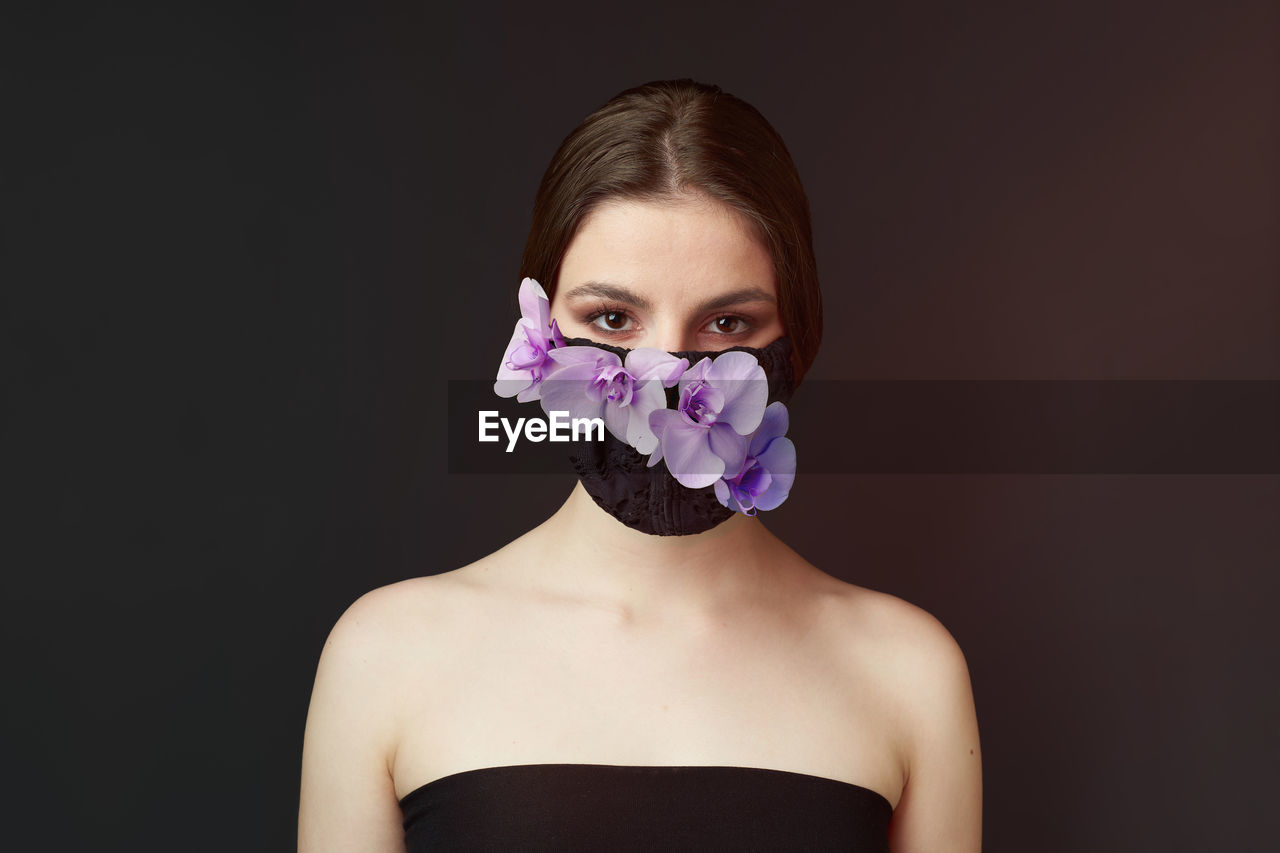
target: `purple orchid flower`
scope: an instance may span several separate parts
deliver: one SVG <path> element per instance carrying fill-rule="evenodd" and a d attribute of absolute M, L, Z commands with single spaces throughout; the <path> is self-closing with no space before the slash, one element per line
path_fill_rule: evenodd
<path fill-rule="evenodd" d="M 745 457 L 733 476 L 726 476 L 715 482 L 715 492 L 720 504 L 748 515 L 755 515 L 757 510 L 772 510 L 786 500 L 795 478 L 796 458 L 794 443 L 784 437 L 788 426 L 788 412 L 783 402 L 774 402 L 766 408 L 761 423 L 750 439 Z"/>
<path fill-rule="evenodd" d="M 541 384 L 549 368 L 548 353 L 565 345 L 564 339 L 555 321 L 549 319 L 550 304 L 546 292 L 536 280 L 527 277 L 522 280 L 519 295 L 522 317 L 517 323 L 500 365 L 494 387 L 495 393 L 502 397 L 516 396 L 521 403 L 539 399 Z"/>
<path fill-rule="evenodd" d="M 748 438 L 761 423 L 766 407 L 768 389 L 764 371 L 754 356 L 741 350 L 705 359 L 683 373 L 679 382 L 680 397 L 677 409 L 658 408 L 649 415 L 649 427 L 658 438 L 658 444 L 647 464 L 651 466 L 664 459 L 676 480 L 688 488 L 703 488 L 719 481 L 726 470 L 736 472 L 740 470 L 748 452 Z"/>
<path fill-rule="evenodd" d="M 563 346 L 547 352 L 551 367 L 541 383 L 541 402 L 545 412 L 564 411 L 572 418 L 602 418 L 610 433 L 647 455 L 657 447 L 658 439 L 649 426 L 650 413 L 667 405 L 664 388 L 674 386 L 688 366 L 688 360 L 654 348 L 639 348 L 628 352 L 624 361 L 615 354 L 592 346 Z"/>

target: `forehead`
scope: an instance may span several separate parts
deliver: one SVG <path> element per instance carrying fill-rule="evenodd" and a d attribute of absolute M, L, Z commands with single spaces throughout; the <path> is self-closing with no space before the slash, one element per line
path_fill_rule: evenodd
<path fill-rule="evenodd" d="M 586 217 L 562 259 L 556 293 L 585 281 L 607 281 L 638 289 L 650 294 L 677 296 L 689 294 L 701 297 L 746 286 L 759 287 L 776 296 L 776 285 L 772 258 L 744 216 L 721 202 L 694 196 L 687 200 L 646 202 L 614 199 L 604 203 Z"/>

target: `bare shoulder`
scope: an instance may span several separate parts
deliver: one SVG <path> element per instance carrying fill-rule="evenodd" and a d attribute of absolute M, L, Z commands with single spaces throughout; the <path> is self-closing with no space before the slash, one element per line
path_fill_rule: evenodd
<path fill-rule="evenodd" d="M 321 650 L 304 733 L 298 824 L 299 851 L 346 849 L 374 851 L 403 851 L 404 838 L 394 774 L 405 679 L 417 652 L 434 644 L 420 642 L 425 626 L 435 625 L 451 613 L 455 619 L 467 585 L 460 576 L 431 576 L 397 582 L 367 591 L 347 606 L 332 627 Z"/>
<path fill-rule="evenodd" d="M 905 710 L 908 716 L 928 726 L 924 717 L 933 714 L 963 715 L 973 709 L 968 665 L 963 651 L 955 638 L 939 619 L 925 609 L 892 595 L 880 593 L 879 607 L 882 613 L 884 630 L 891 641 L 888 646 L 891 660 L 911 707 Z"/>
<path fill-rule="evenodd" d="M 917 674 L 926 678 L 937 675 L 939 669 L 948 670 L 965 667 L 964 657 L 956 640 L 940 620 L 923 608 L 894 595 L 846 582 L 824 574 L 818 598 L 824 602 L 824 621 L 836 634 L 835 641 L 847 648 L 855 649 L 867 662 L 890 668 L 901 676 Z"/>
<path fill-rule="evenodd" d="M 352 602 L 340 617 L 335 628 L 372 637 L 383 636 L 403 628 L 406 621 L 414 621 L 420 616 L 422 607 L 432 607 L 448 596 L 456 597 L 467 584 L 463 568 L 442 573 L 411 578 L 371 589 Z"/>
<path fill-rule="evenodd" d="M 844 607 L 861 672 L 869 673 L 897 736 L 904 774 L 903 795 L 894 811 L 893 850 L 977 851 L 981 844 L 981 754 L 975 706 L 967 660 L 957 640 L 938 618 L 924 609 L 896 596 L 855 586 L 844 594 Z"/>
<path fill-rule="evenodd" d="M 968 665 L 963 650 L 951 632 L 937 617 L 920 606 L 888 593 L 858 588 L 851 621 L 861 644 L 873 658 L 866 663 L 882 674 L 882 683 L 893 686 L 887 693 L 918 750 L 921 733 L 939 725 L 939 714 L 956 719 L 972 715 L 973 703 Z"/>
<path fill-rule="evenodd" d="M 432 654 L 443 654 L 444 646 L 441 640 L 471 622 L 481 597 L 469 573 L 459 570 L 408 579 L 368 590 L 347 606 L 331 628 L 321 651 L 316 684 L 323 689 L 312 702 L 331 697 L 350 704 L 352 696 L 360 696 L 360 706 L 349 710 L 359 714 L 370 732 L 380 732 L 379 752 L 389 756 L 394 754 L 396 721 L 403 709 L 398 705 L 403 683 L 412 673 L 430 666 Z"/>
<path fill-rule="evenodd" d="M 408 654 L 406 647 L 413 634 L 413 614 L 433 598 L 425 590 L 439 586 L 416 579 L 372 589 L 353 601 L 333 624 L 320 653 L 304 733 L 298 825 L 299 850 L 359 849 L 373 851 L 403 851 L 403 828 L 393 780 L 400 687 Z"/>
<path fill-rule="evenodd" d="M 331 627 L 320 654 L 315 690 L 312 697 L 313 715 L 320 703 L 342 703 L 346 714 L 359 716 L 362 729 L 384 734 L 377 745 L 381 754 L 390 747 L 388 732 L 393 709 L 389 704 L 397 681 L 402 676 L 407 643 L 411 641 L 418 625 L 423 623 L 424 610 L 440 597 L 437 591 L 449 586 L 424 576 L 389 584 L 365 592 L 348 605 Z"/>
<path fill-rule="evenodd" d="M 350 604 L 335 623 L 326 645 L 337 644 L 351 652 L 357 650 L 390 664 L 403 657 L 406 651 L 414 650 L 431 634 L 446 630 L 451 623 L 469 622 L 468 615 L 483 598 L 483 560 L 471 565 L 437 574 L 406 579 L 369 590 Z"/>
<path fill-rule="evenodd" d="M 915 676 L 911 681 L 932 682 L 937 676 L 948 674 L 954 677 L 962 672 L 967 676 L 967 667 L 962 650 L 952 634 L 937 617 L 923 608 L 894 595 L 861 587 L 855 587 L 848 597 L 855 628 L 867 639 L 872 641 L 878 654 L 887 656 L 887 662 L 903 676 Z"/>

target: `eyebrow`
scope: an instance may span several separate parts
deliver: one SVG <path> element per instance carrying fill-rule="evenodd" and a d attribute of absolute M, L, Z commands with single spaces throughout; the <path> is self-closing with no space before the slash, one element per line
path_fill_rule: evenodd
<path fill-rule="evenodd" d="M 648 299 L 620 285 L 602 281 L 588 281 L 573 288 L 566 293 L 566 298 L 570 300 L 585 297 L 595 297 L 614 300 L 644 310 L 651 310 L 652 304 Z M 746 286 L 719 295 L 699 305 L 697 309 L 699 313 L 728 307 L 745 303 L 761 302 L 776 303 L 775 297 L 765 289 L 753 286 Z"/>

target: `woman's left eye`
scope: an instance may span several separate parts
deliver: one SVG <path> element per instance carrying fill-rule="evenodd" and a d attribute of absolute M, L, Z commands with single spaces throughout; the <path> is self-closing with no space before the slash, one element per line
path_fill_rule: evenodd
<path fill-rule="evenodd" d="M 723 316 L 717 318 L 709 324 L 708 329 L 714 333 L 721 334 L 737 334 L 747 330 L 748 324 L 743 318 L 734 316 Z"/>

